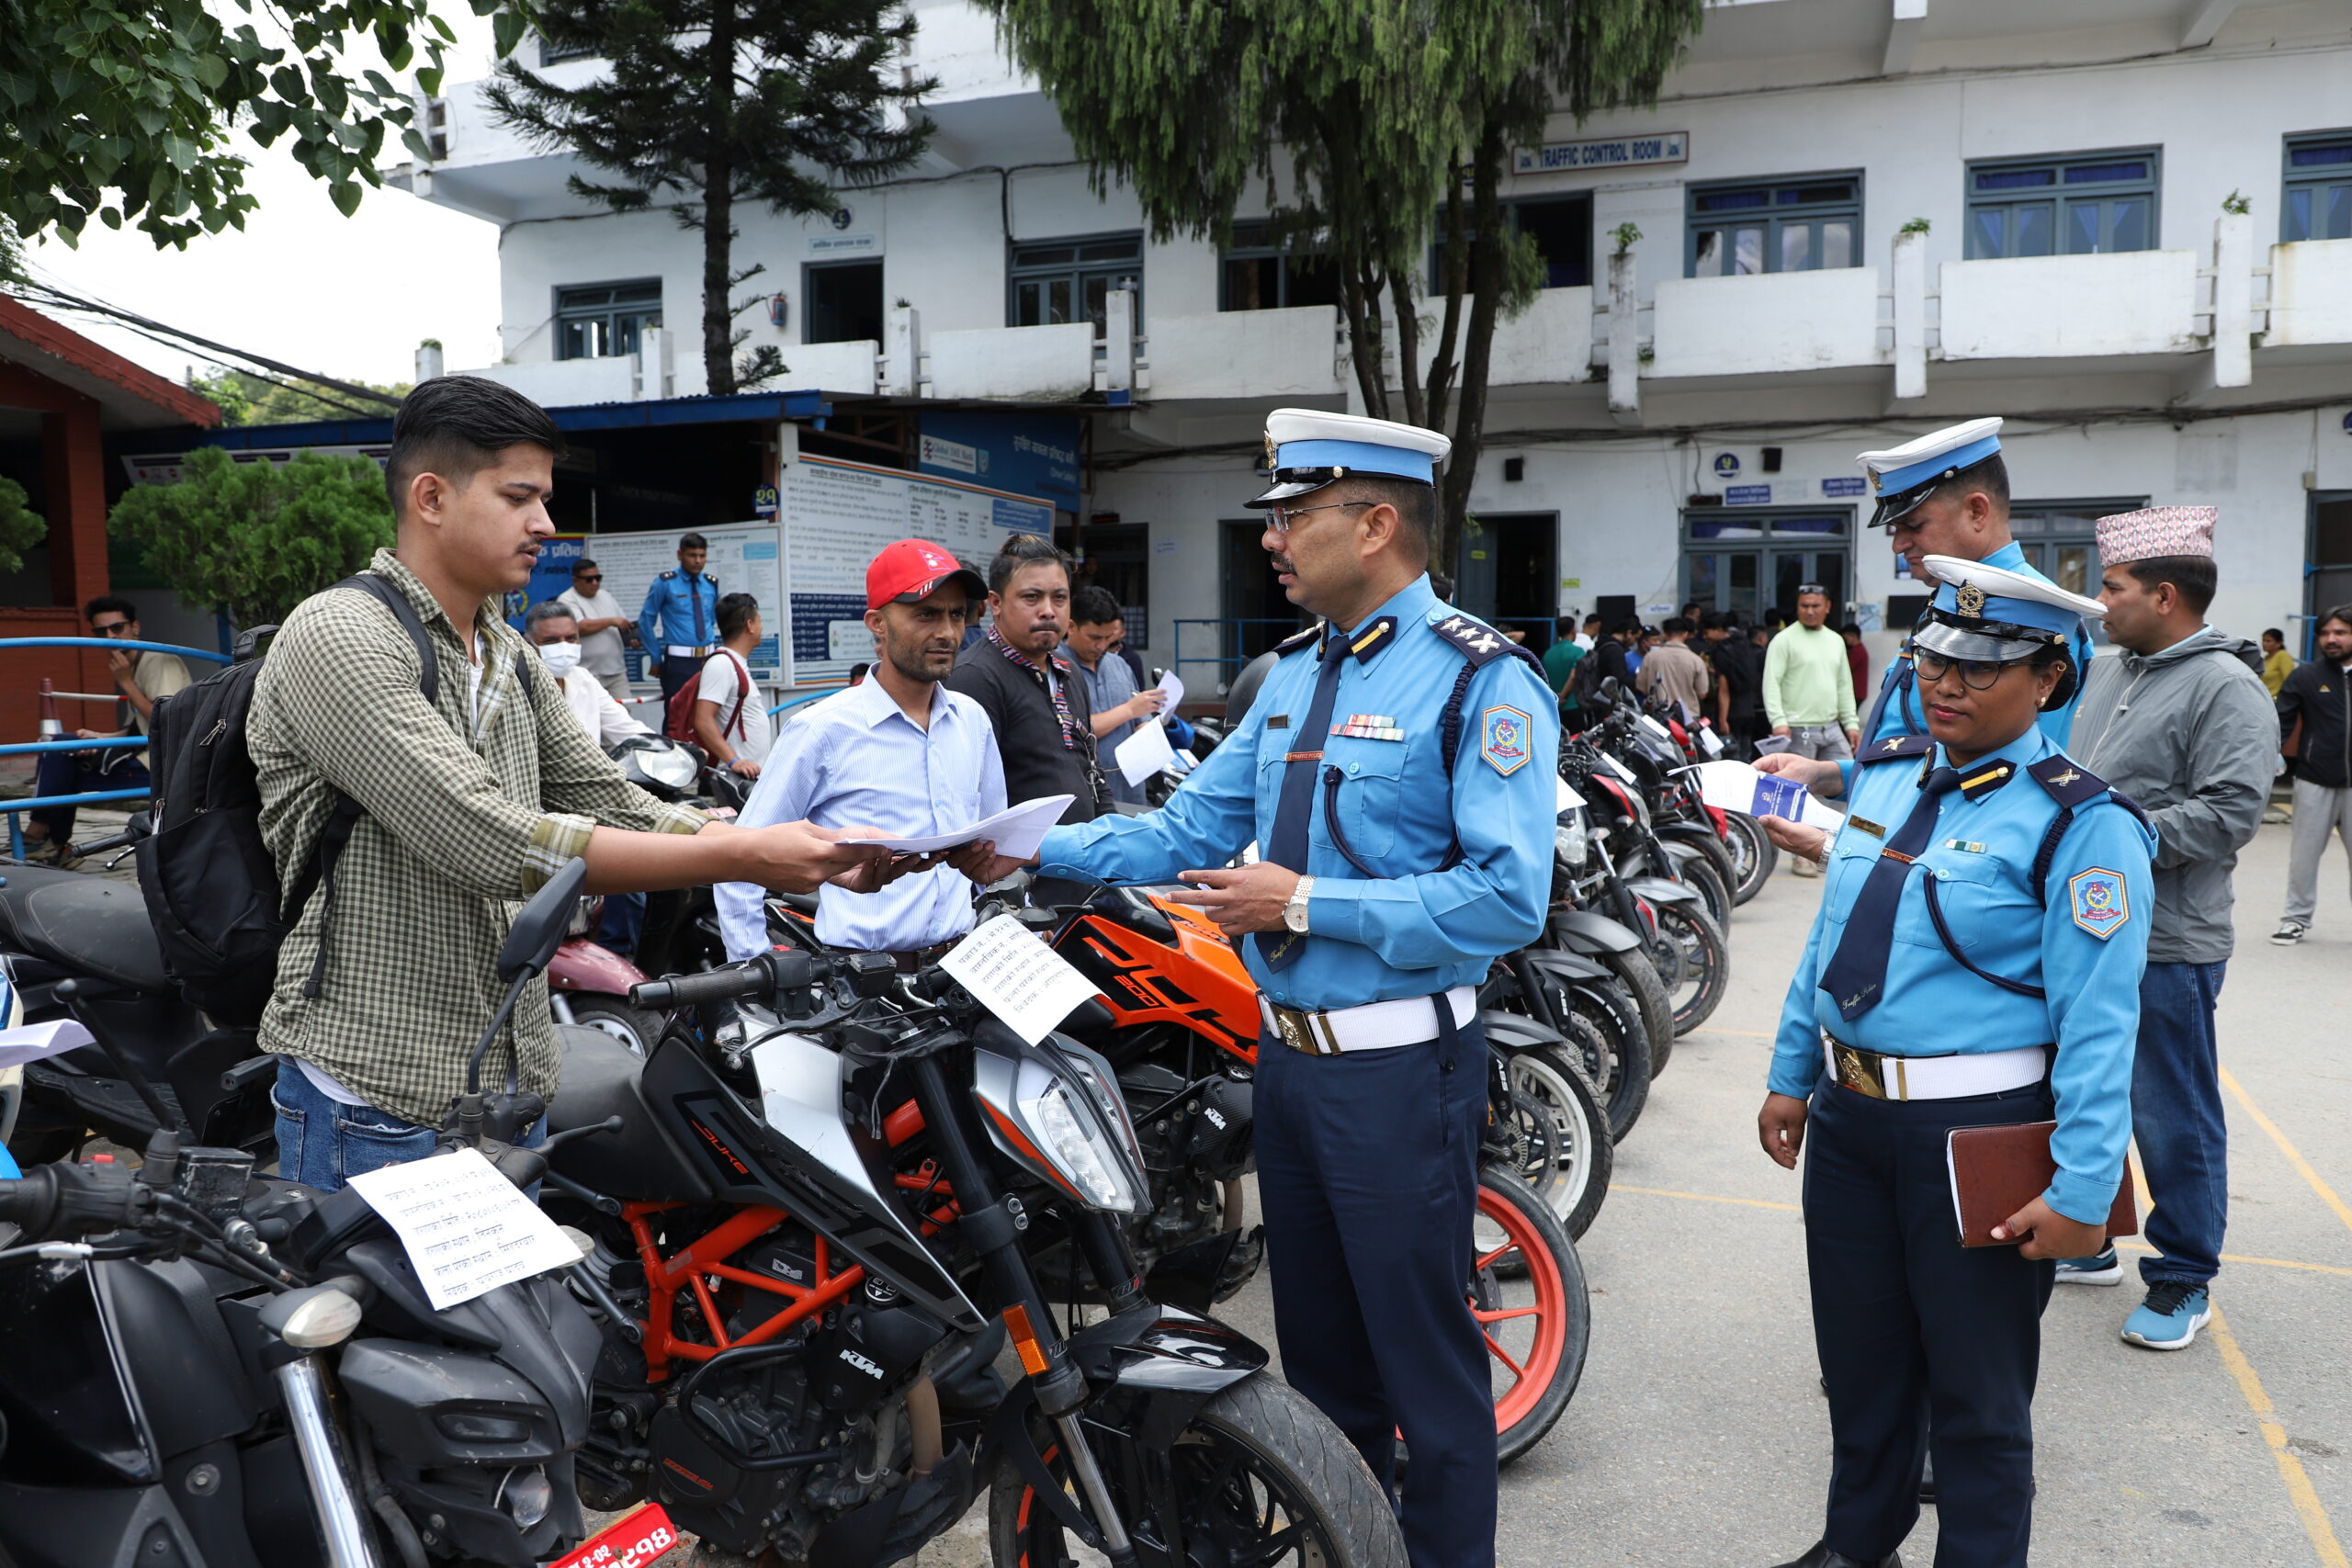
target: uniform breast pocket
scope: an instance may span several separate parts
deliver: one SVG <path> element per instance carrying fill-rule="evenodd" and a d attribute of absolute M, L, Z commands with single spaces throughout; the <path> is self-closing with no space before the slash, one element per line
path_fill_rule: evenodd
<path fill-rule="evenodd" d="M 1877 861 L 1874 839 L 1871 852 L 1834 853 L 1826 865 L 1824 887 L 1824 903 L 1832 923 L 1842 925 L 1860 894 L 1861 885 Z"/>
<path fill-rule="evenodd" d="M 1369 859 L 1387 855 L 1394 846 L 1398 816 L 1403 807 L 1402 784 L 1406 748 L 1398 743 L 1365 741 L 1340 750 L 1328 750 L 1317 777 L 1317 793 L 1322 798 L 1317 816 L 1318 836 L 1337 849 L 1343 839 L 1345 848 L 1360 858 Z M 1437 780 L 1429 781 L 1432 791 L 1441 787 Z"/>
<path fill-rule="evenodd" d="M 2014 885 L 2003 863 L 1984 854 L 1945 855 L 1914 869 L 1896 919 L 1896 940 L 1922 947 L 1944 948 L 1934 919 L 1939 914 L 1954 947 L 1972 953 L 1988 945 L 2007 945 L 2018 925 L 2037 925 L 2041 912 L 2025 890 Z"/>

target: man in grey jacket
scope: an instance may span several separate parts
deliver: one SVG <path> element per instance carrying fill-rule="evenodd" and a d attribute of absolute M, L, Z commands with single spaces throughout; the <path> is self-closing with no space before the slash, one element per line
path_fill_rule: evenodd
<path fill-rule="evenodd" d="M 2251 643 L 2219 633 L 2203 622 L 2217 582 L 2211 544 L 2215 508 L 2158 507 L 2098 520 L 2107 634 L 2122 652 L 2096 659 L 2076 710 L 2067 754 L 2142 807 L 2159 837 L 2132 1092 L 2133 1129 L 2154 1202 L 2145 1237 L 2157 1252 L 2140 1265 L 2147 1297 L 2123 1325 L 2123 1339 L 2154 1349 L 2184 1349 L 2206 1322 L 2226 1223 L 2226 1149 L 2213 1014 L 2233 943 L 2231 878 L 2238 850 L 2256 835 L 2275 767 L 2278 723 Z M 2059 1280 L 2112 1285 L 2122 1274 L 2112 1246 L 2095 1257 L 2061 1262 Z"/>

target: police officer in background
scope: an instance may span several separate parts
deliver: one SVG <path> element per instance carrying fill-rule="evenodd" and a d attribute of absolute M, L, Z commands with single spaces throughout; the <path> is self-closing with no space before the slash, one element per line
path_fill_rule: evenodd
<path fill-rule="evenodd" d="M 718 580 L 703 570 L 707 558 L 707 541 L 699 532 L 682 535 L 677 550 L 678 569 L 662 572 L 649 587 L 638 622 L 642 647 L 658 670 L 664 703 L 701 671 L 708 658 L 717 652 L 721 639 L 717 627 Z"/>
<path fill-rule="evenodd" d="M 1922 1464 L 1931 1450 L 1941 1505 L 1937 1568 L 2024 1568 L 2033 1495 L 2030 1408 L 2038 1368 L 2040 1321 L 2059 1260 L 2098 1251 L 2123 1168 L 2155 841 L 2138 808 L 2069 759 L 2036 724 L 2080 684 L 2074 651 L 2100 604 L 2032 578 L 1949 557 L 1927 558 L 1940 587 L 1909 649 L 1926 733 L 1871 741 L 1855 766 L 1848 817 L 1830 852 L 1823 899 L 1785 1002 L 1758 1130 L 1766 1153 L 1790 1169 L 1806 1151 L 1803 1201 L 1816 1347 L 1831 1415 L 1834 1457 L 1823 1539 L 1787 1568 L 1900 1568 L 1897 1549 L 1917 1520 Z M 1994 1233 L 2022 1245 L 1961 1247 L 1947 1173 L 1946 1135 L 1954 1129 L 2052 1119 L 2053 1180 Z M 1795 851 L 1820 850 L 1818 832 L 1767 818 L 1776 840 Z"/>
<path fill-rule="evenodd" d="M 1287 596 L 1323 623 L 1286 642 L 1241 724 L 1158 812 L 1053 829 L 1038 856 L 1044 874 L 1115 882 L 1197 884 L 1182 895 L 1236 938 L 1260 990 L 1265 1023 L 1258 1055 L 1256 1157 L 1284 1374 L 1334 1421 L 1392 1489 L 1398 1430 L 1413 1455 L 1400 1519 L 1414 1568 L 1487 1568 L 1495 1562 L 1497 1450 L 1487 1346 L 1465 1300 L 1487 1081 L 1474 988 L 1492 960 L 1537 936 L 1548 904 L 1558 728 L 1554 699 L 1533 658 L 1504 636 L 1440 602 L 1426 575 L 1445 436 L 1398 423 L 1282 409 L 1266 427 L 1274 484 L 1250 504 L 1268 513 L 1262 543 Z M 1254 838 L 1264 858 L 1240 870 L 1220 869 Z"/>

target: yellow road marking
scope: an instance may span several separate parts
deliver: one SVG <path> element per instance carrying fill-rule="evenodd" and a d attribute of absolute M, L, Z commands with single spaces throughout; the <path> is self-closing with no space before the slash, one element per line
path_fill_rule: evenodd
<path fill-rule="evenodd" d="M 2352 1228 L 2352 1207 L 2335 1193 L 2272 1122 L 2255 1103 L 2226 1067 L 2220 1069 L 2220 1080 L 2254 1122 L 2278 1146 L 2289 1162 L 2348 1228 Z"/>
<path fill-rule="evenodd" d="M 2287 1434 L 2276 1419 L 2276 1412 L 2256 1373 L 2242 1351 L 2218 1306 L 2213 1306 L 2209 1326 L 2223 1364 L 2235 1382 L 2274 1456 L 2289 1495 L 2323 1568 L 2352 1568 L 2334 1531 L 2329 1517 L 2298 1457 L 2288 1446 Z"/>
<path fill-rule="evenodd" d="M 1612 1183 L 1610 1190 L 1675 1198 L 1722 1204 L 1743 1206 L 1786 1212 L 1801 1212 L 1799 1204 L 1633 1186 Z"/>
<path fill-rule="evenodd" d="M 2267 1267 L 2352 1277 L 2352 1268 L 2239 1255 L 2222 1254 L 2221 1260 L 2233 1265 Z M 2120 1249 L 2140 1253 L 2154 1254 L 2156 1249 L 2147 1244 L 2120 1239 L 2115 1245 Z"/>

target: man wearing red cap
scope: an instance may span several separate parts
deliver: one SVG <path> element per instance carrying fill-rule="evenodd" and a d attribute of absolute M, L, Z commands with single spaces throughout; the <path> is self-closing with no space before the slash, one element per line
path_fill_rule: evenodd
<path fill-rule="evenodd" d="M 978 702 L 945 688 L 969 615 L 985 590 L 980 579 L 935 543 L 910 538 L 887 546 L 868 566 L 865 625 L 875 636 L 878 656 L 867 679 L 810 706 L 779 733 L 739 821 L 747 828 L 796 819 L 875 827 L 892 836 L 922 836 L 959 830 L 1006 807 L 1006 788 L 994 730 Z M 897 953 L 910 965 L 922 961 L 971 929 L 973 902 L 964 874 L 986 867 L 986 846 L 975 844 L 944 857 L 946 870 L 933 863 L 872 893 L 821 892 L 816 934 L 827 945 Z M 715 893 L 729 959 L 746 959 L 769 948 L 763 889 L 752 883 L 722 883 Z"/>

